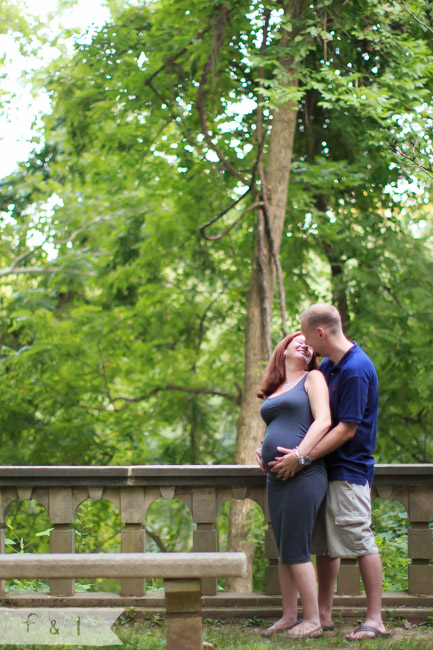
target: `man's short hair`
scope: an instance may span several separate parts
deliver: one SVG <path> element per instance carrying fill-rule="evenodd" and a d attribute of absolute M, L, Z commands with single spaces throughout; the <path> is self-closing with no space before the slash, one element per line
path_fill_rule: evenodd
<path fill-rule="evenodd" d="M 308 329 L 315 329 L 318 327 L 324 327 L 329 329 L 333 334 L 342 330 L 342 324 L 340 315 L 337 309 L 332 305 L 325 303 L 318 303 L 313 305 L 312 305 L 303 312 L 300 317 L 300 322 L 306 320 Z"/>

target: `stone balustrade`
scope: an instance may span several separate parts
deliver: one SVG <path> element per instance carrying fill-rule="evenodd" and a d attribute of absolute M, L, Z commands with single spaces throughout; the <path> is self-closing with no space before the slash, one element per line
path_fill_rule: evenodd
<path fill-rule="evenodd" d="M 78 506 L 88 499 L 94 500 L 107 499 L 119 510 L 123 527 L 121 533 L 121 551 L 128 553 L 141 553 L 145 551 L 146 543 L 143 526 L 148 508 L 158 499 L 178 499 L 187 505 L 196 528 L 193 532 L 193 552 L 214 552 L 218 550 L 217 529 L 217 514 L 224 502 L 231 499 L 250 499 L 262 509 L 265 520 L 269 523 L 266 500 L 265 475 L 255 466 L 106 466 L 102 467 L 52 466 L 0 467 L 0 552 L 4 552 L 5 514 L 12 501 L 35 499 L 45 508 L 53 528 L 50 534 L 50 553 L 74 553 L 75 544 L 73 524 Z M 408 571 L 409 585 L 406 606 L 433 606 L 432 530 L 428 526 L 433 520 L 433 464 L 419 465 L 377 465 L 373 495 L 383 499 L 397 499 L 407 509 L 409 523 L 408 552 L 410 562 Z M 278 564 L 276 548 L 269 524 L 265 537 L 266 571 L 266 594 L 232 595 L 232 601 L 239 610 L 246 611 L 251 603 L 274 603 L 274 609 L 279 607 Z M 145 580 L 139 577 L 128 577 L 121 580 L 121 594 L 115 602 L 114 595 L 97 593 L 98 603 L 151 606 L 156 603 L 154 596 L 146 596 Z M 338 593 L 346 604 L 362 602 L 357 563 L 347 560 L 342 563 L 338 583 Z M 72 578 L 58 578 L 50 581 L 50 601 L 55 605 L 57 597 L 74 596 L 74 606 L 77 602 Z M 205 578 L 202 589 L 212 607 L 218 608 L 217 582 L 215 578 Z M 28 605 L 33 596 L 7 594 L 7 600 Z M 395 599 L 389 598 L 388 602 L 397 605 L 401 595 Z M 85 594 L 95 602 L 95 594 Z M 4 598 L 4 582 L 0 587 Z"/>

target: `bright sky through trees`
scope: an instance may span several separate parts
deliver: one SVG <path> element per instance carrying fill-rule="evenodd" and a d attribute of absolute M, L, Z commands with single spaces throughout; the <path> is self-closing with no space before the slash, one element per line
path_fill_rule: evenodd
<path fill-rule="evenodd" d="M 20 53 L 18 44 L 11 35 L 0 34 L 0 57 L 5 57 L 3 68 L 4 77 L 0 82 L 1 91 L 7 93 L 2 99 L 2 111 L 0 115 L 0 178 L 12 172 L 16 168 L 16 163 L 26 159 L 32 148 L 31 139 L 38 126 L 38 117 L 50 110 L 50 102 L 46 93 L 41 90 L 36 98 L 23 74 L 38 69 L 56 57 L 60 53 L 56 48 L 46 45 L 40 48 L 36 56 L 27 57 Z M 61 13 L 57 10 L 59 4 L 58 0 L 26 0 L 27 14 L 47 21 L 50 39 L 67 30 L 84 30 L 93 25 L 98 26 L 104 23 L 109 17 L 109 12 L 102 0 L 76 0 L 69 9 L 63 9 Z M 63 41 L 72 47 L 73 37 L 69 36 Z"/>

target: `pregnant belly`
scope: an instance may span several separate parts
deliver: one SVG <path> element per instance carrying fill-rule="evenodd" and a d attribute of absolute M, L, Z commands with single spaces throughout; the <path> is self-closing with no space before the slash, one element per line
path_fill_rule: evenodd
<path fill-rule="evenodd" d="M 281 457 L 283 454 L 277 450 L 278 446 L 284 447 L 288 449 L 291 449 L 297 446 L 302 440 L 302 436 L 294 434 L 290 435 L 287 431 L 275 430 L 268 428 L 262 446 L 262 459 L 266 470 L 270 470 L 268 463 L 275 460 L 276 456 Z"/>

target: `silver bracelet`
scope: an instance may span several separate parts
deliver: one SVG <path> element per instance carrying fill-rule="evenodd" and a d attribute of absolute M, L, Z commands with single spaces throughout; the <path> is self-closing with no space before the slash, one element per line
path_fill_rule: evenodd
<path fill-rule="evenodd" d="M 298 447 L 298 446 L 293 449 L 300 465 L 303 465 L 304 463 L 304 458 L 300 453 Z"/>

